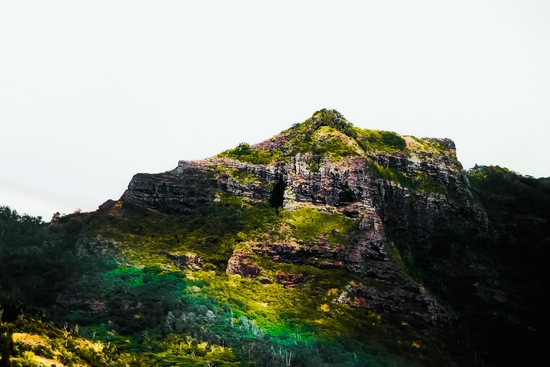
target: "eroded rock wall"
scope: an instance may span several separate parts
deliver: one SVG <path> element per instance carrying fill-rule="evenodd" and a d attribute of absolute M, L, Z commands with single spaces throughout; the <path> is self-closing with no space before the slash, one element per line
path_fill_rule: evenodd
<path fill-rule="evenodd" d="M 399 264 L 389 254 L 387 232 L 396 233 L 418 244 L 438 228 L 456 222 L 465 223 L 470 230 L 482 233 L 487 229 L 487 216 L 482 207 L 474 203 L 467 180 L 453 154 L 441 155 L 391 155 L 380 153 L 364 157 L 345 158 L 334 162 L 328 157 L 319 162 L 318 169 L 311 169 L 312 155 L 298 153 L 290 162 L 270 165 L 255 165 L 229 159 L 209 159 L 190 162 L 180 161 L 177 168 L 169 172 L 155 175 L 139 174 L 134 177 L 121 200 L 169 214 L 191 212 L 198 206 L 216 199 L 216 190 L 241 196 L 251 203 L 265 201 L 273 202 L 276 189 L 283 193 L 280 203 L 286 211 L 307 207 L 339 213 L 358 221 L 358 230 L 349 242 L 332 247 L 322 240 L 313 242 L 295 241 L 263 241 L 248 244 L 247 249 L 236 250 L 228 263 L 227 273 L 250 277 L 263 277 L 262 268 L 254 262 L 254 256 L 263 256 L 277 262 L 311 265 L 320 269 L 341 268 L 364 279 L 368 278 L 390 287 L 391 291 L 381 292 L 362 284 L 351 284 L 333 301 L 380 312 L 393 312 L 416 317 L 442 327 L 450 322 L 443 309 L 421 286 L 410 279 Z M 412 188 L 376 174 L 374 165 L 419 180 L 430 181 L 440 192 Z M 264 280 L 268 282 L 292 279 L 303 279 L 300 274 Z M 450 147 L 454 153 L 454 144 L 447 140 L 440 142 Z"/>

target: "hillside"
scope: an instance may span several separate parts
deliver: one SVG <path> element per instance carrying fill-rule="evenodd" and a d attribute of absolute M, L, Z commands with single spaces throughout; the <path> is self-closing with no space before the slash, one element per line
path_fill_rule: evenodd
<path fill-rule="evenodd" d="M 205 160 L 179 162 L 177 168 L 162 174 L 136 174 L 119 200 L 107 200 L 96 212 L 54 216 L 49 224 L 3 207 L 0 212 L 0 283 L 2 294 L 2 361 L 15 366 L 52 365 L 131 366 L 520 366 L 542 355 L 548 342 L 549 271 L 546 265 L 550 259 L 550 185 L 548 180 L 525 177 L 499 167 L 478 166 L 464 172 L 451 140 L 415 137 L 355 127 L 335 110 L 320 110 L 310 118 L 257 145 L 242 144 Z"/>

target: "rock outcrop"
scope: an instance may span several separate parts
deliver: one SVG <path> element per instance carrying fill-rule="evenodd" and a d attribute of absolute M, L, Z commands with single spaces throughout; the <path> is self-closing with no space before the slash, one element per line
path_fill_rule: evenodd
<path fill-rule="evenodd" d="M 334 302 L 348 305 L 354 307 L 367 309 L 377 313 L 396 313 L 414 318 L 423 320 L 435 326 L 444 327 L 449 325 L 451 321 L 445 310 L 441 307 L 435 299 L 427 293 L 423 287 L 410 283 L 408 285 L 403 284 L 388 291 L 380 291 L 376 287 L 359 284 L 350 284 L 346 288 Z"/>
<path fill-rule="evenodd" d="M 75 252 L 77 256 L 81 256 L 92 255 L 104 258 L 115 259 L 119 257 L 120 253 L 120 245 L 114 240 L 98 236 L 94 238 L 87 237 L 83 237 L 79 238 L 75 245 Z"/>

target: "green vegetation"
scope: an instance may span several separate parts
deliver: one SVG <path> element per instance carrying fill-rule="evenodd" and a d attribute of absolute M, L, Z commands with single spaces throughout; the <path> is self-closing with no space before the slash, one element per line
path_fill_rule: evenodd
<path fill-rule="evenodd" d="M 312 117 L 301 123 L 294 125 L 277 136 L 271 139 L 272 146 L 269 150 L 263 149 L 253 149 L 246 143 L 242 143 L 235 148 L 222 152 L 217 156 L 235 159 L 254 164 L 270 164 L 274 162 L 288 162 L 298 154 L 308 157 L 307 167 L 310 171 L 318 172 L 323 160 L 327 158 L 336 163 L 346 157 L 364 157 L 368 161 L 375 176 L 382 179 L 392 181 L 412 190 L 419 190 L 429 193 L 447 194 L 446 188 L 423 172 L 417 173 L 413 176 L 401 170 L 383 167 L 374 161 L 373 157 L 378 154 L 403 155 L 410 156 L 414 153 L 418 153 L 422 157 L 437 155 L 449 155 L 456 162 L 456 158 L 446 145 L 436 140 L 423 140 L 411 137 L 415 144 L 408 148 L 404 138 L 394 132 L 363 129 L 355 127 L 344 118 L 338 111 L 324 109 L 314 113 Z M 242 183 L 247 182 L 247 178 L 241 177 L 244 173 L 232 173 Z"/>
<path fill-rule="evenodd" d="M 390 239 L 386 243 L 386 248 L 388 256 L 391 260 L 393 262 L 399 265 L 401 268 L 406 269 L 405 263 L 404 262 L 398 249 L 395 245 Z"/>
<path fill-rule="evenodd" d="M 528 186 L 537 186 L 537 180 L 528 177 L 524 177 L 506 168 L 498 166 L 478 166 L 477 164 L 467 172 L 470 184 L 474 189 L 479 190 L 490 191 L 492 195 L 504 195 L 512 193 L 518 193 L 522 191 L 521 185 L 517 185 L 520 183 L 524 183 Z"/>
<path fill-rule="evenodd" d="M 430 328 L 424 331 L 402 326 L 405 321 L 401 317 L 378 315 L 332 303 L 348 282 L 356 279 L 343 270 L 321 270 L 314 267 L 279 263 L 263 258 L 258 260 L 272 274 L 305 274 L 309 278 L 297 289 L 288 289 L 277 283 L 263 284 L 258 280 L 225 275 L 222 259 L 229 256 L 225 248 L 269 234 L 273 227 L 292 224 L 291 232 L 304 239 L 326 238 L 328 242 L 344 239 L 355 226 L 355 221 L 336 213 L 326 213 L 311 209 L 300 209 L 296 213 L 282 212 L 268 206 L 251 206 L 233 196 L 223 196 L 208 211 L 182 216 L 168 216 L 123 203 L 118 213 L 77 213 L 57 219 L 48 225 L 35 218 L 19 215 L 8 208 L 2 208 L 0 226 L 3 240 L 3 265 L 0 269 L 1 289 L 9 289 L 31 309 L 18 312 L 17 321 L 10 324 L 14 347 L 8 351 L 12 364 L 26 366 L 46 362 L 74 366 L 87 363 L 96 366 L 165 366 L 170 365 L 261 366 L 366 366 L 421 365 L 416 362 L 423 355 L 423 365 L 440 365 L 449 361 L 447 352 L 440 352 L 442 333 Z M 111 238 L 119 248 L 116 262 L 111 259 L 84 253 L 74 245 L 81 236 L 88 238 Z M 163 253 L 167 250 L 197 253 L 204 257 L 203 270 L 193 272 L 176 268 Z M 327 224 L 308 225 L 307 217 Z M 208 228 L 199 235 L 197 227 Z M 421 348 L 413 347 L 413 343 L 421 343 Z M 7 302 L 1 302 L 3 311 L 7 306 Z"/>
<path fill-rule="evenodd" d="M 222 157 L 234 159 L 253 164 L 260 164 L 267 165 L 276 162 L 282 161 L 283 159 L 281 152 L 274 150 L 251 149 L 249 143 L 241 143 L 235 148 L 227 150 L 217 155 L 217 157 L 224 158 Z"/>
<path fill-rule="evenodd" d="M 123 345 L 118 345 L 109 341 L 95 340 L 90 340 L 79 335 L 80 330 L 79 326 L 64 324 L 60 325 L 50 322 L 45 322 L 36 317 L 21 314 L 12 326 L 15 331 L 13 335 L 13 346 L 10 359 L 10 366 L 21 367 L 35 366 L 40 367 L 54 365 L 70 366 L 89 365 L 101 367 L 113 366 L 118 367 L 128 366 L 135 367 L 149 366 L 146 362 L 138 358 L 133 354 L 126 351 Z"/>
<path fill-rule="evenodd" d="M 520 176 L 501 167 L 476 167 L 468 173 L 473 190 L 490 215 L 490 222 L 502 237 L 489 239 L 478 235 L 467 221 L 448 220 L 421 241 L 407 233 L 388 231 L 387 255 L 457 314 L 461 326 L 447 330 L 429 327 L 421 321 L 390 314 L 380 315 L 332 302 L 351 284 L 364 284 L 385 292 L 388 286 L 375 279 L 360 279 L 342 269 L 321 269 L 311 265 L 280 262 L 265 256 L 251 254 L 251 260 L 263 270 L 258 280 L 225 274 L 225 266 L 234 249 L 265 241 L 294 241 L 335 246 L 355 240 L 358 219 L 347 218 L 340 213 L 309 208 L 288 211 L 265 204 L 250 205 L 241 198 L 217 192 L 218 199 L 188 215 L 166 215 L 123 203 L 113 213 L 76 213 L 66 216 L 56 215 L 50 224 L 3 207 L 0 211 L 0 267 L 1 305 L 0 341 L 5 359 L 13 366 L 48 364 L 108 366 L 166 366 L 170 365 L 233 366 L 407 366 L 476 365 L 474 352 L 491 365 L 519 365 L 528 353 L 546 346 L 546 314 L 549 306 L 545 288 L 550 280 L 547 266 L 550 256 L 545 238 L 550 238 L 547 224 L 550 219 L 550 188 L 546 181 Z M 180 269 L 174 258 L 191 254 L 201 258 L 201 270 Z M 380 171 L 390 180 L 410 179 L 391 171 Z M 227 169 L 222 172 L 236 177 L 240 174 Z M 507 289 L 502 296 L 491 288 Z M 101 250 L 112 245 L 114 250 L 106 253 Z M 532 214 L 543 220 L 530 221 Z"/>
<path fill-rule="evenodd" d="M 213 178 L 227 178 L 231 177 L 235 179 L 238 183 L 242 185 L 253 184 L 260 184 L 260 182 L 252 173 L 234 168 L 229 169 L 226 165 L 222 164 L 217 165 L 211 165 L 207 167 L 206 177 Z"/>
<path fill-rule="evenodd" d="M 357 222 L 340 214 L 304 208 L 293 211 L 280 211 L 267 205 L 251 206 L 238 197 L 220 195 L 220 200 L 192 215 L 168 216 L 123 203 L 118 214 L 103 213 L 77 214 L 58 218 L 49 225 L 30 217 L 22 217 L 7 208 L 3 209 L 2 225 L 4 238 L 10 239 L 3 252 L 6 266 L 0 269 L 3 289 L 13 289 L 34 310 L 25 312 L 21 322 L 12 325 L 19 339 L 10 354 L 12 361 L 26 365 L 40 360 L 71 365 L 86 363 L 99 366 L 188 365 L 245 366 L 249 365 L 276 366 L 292 365 L 301 366 L 366 366 L 421 365 L 442 365 L 450 361 L 441 341 L 446 338 L 442 331 L 405 326 L 415 322 L 402 317 L 374 314 L 331 302 L 351 281 L 382 287 L 376 280 L 361 280 L 340 269 L 320 269 L 307 265 L 286 264 L 259 257 L 254 258 L 274 280 L 281 274 L 306 277 L 294 290 L 277 283 L 263 284 L 258 280 L 226 275 L 223 268 L 233 248 L 241 243 L 281 234 L 281 226 L 290 228 L 283 234 L 302 241 L 325 240 L 332 245 L 350 240 Z M 81 237 L 109 239 L 118 246 L 117 262 L 75 249 L 74 244 Z M 203 271 L 179 270 L 164 253 L 197 253 L 203 260 Z M 58 327 L 43 325 L 53 319 Z M 28 340 L 44 340 L 36 345 Z"/>
<path fill-rule="evenodd" d="M 290 129 L 285 131 L 281 134 L 286 137 L 285 148 L 286 155 L 292 156 L 298 153 L 308 153 L 321 156 L 329 156 L 334 161 L 351 156 L 364 156 L 366 152 L 373 153 L 380 151 L 392 154 L 398 151 L 404 151 L 406 147 L 405 140 L 394 132 L 370 130 L 357 128 L 347 121 L 338 111 L 324 109 L 314 113 L 312 117 L 300 124 L 295 125 Z"/>
<path fill-rule="evenodd" d="M 333 128 L 328 126 L 323 126 L 310 134 L 306 134 L 304 139 L 300 139 L 298 134 L 293 140 L 291 145 L 289 146 L 290 150 L 289 155 L 293 156 L 299 153 L 302 154 L 306 154 L 306 153 L 321 157 L 329 157 L 333 161 L 340 161 L 343 157 L 356 156 L 360 154 L 360 148 L 352 144 L 350 139 Z"/>
<path fill-rule="evenodd" d="M 347 242 L 352 231 L 357 228 L 357 224 L 356 220 L 346 217 L 339 213 L 322 212 L 317 209 L 309 208 L 302 208 L 295 210 L 282 212 L 284 223 L 290 225 L 292 237 L 299 241 L 310 242 L 324 240 L 331 246 L 335 246 L 339 244 L 343 244 Z"/>
<path fill-rule="evenodd" d="M 375 177 L 394 182 L 399 184 L 403 187 L 413 190 L 420 190 L 428 193 L 447 194 L 447 190 L 444 185 L 431 178 L 424 172 L 414 172 L 414 176 L 392 168 L 386 168 L 375 162 L 370 161 L 371 171 Z"/>
<path fill-rule="evenodd" d="M 100 235 L 112 239 L 120 244 L 124 257 L 133 263 L 148 266 L 171 263 L 164 254 L 169 253 L 192 253 L 198 255 L 207 267 L 224 270 L 228 260 L 237 243 L 263 237 L 278 221 L 277 209 L 266 203 L 262 205 L 252 205 L 245 202 L 243 198 L 218 192 L 219 200 L 198 208 L 197 212 L 186 216 L 169 216 L 147 210 L 125 203 L 123 204 L 124 216 L 104 215 L 97 213 L 92 214 L 87 228 L 89 237 Z"/>
<path fill-rule="evenodd" d="M 324 109 L 314 113 L 312 117 L 302 123 L 293 125 L 290 129 L 284 131 L 272 139 L 280 144 L 270 150 L 260 149 L 252 149 L 248 143 L 241 143 L 235 148 L 220 153 L 217 157 L 225 157 L 235 159 L 254 164 L 268 164 L 275 162 L 287 161 L 297 154 L 312 154 L 315 158 L 312 164 L 313 170 L 324 157 L 328 157 L 333 161 L 338 161 L 345 157 L 358 156 L 365 156 L 366 152 L 370 153 L 383 152 L 390 154 L 406 150 L 406 141 L 395 132 L 370 130 L 357 128 L 347 121 L 338 111 Z"/>
<path fill-rule="evenodd" d="M 455 164 L 459 164 L 459 163 L 453 150 L 450 149 L 448 145 L 441 141 L 437 139 L 432 139 L 428 138 L 420 139 L 413 136 L 408 136 L 411 140 L 410 146 L 408 149 L 412 152 L 417 151 L 415 152 L 420 153 L 420 159 L 426 159 L 422 157 L 438 155 L 442 156 L 449 156 Z"/>
<path fill-rule="evenodd" d="M 406 147 L 406 143 L 404 139 L 396 133 L 388 131 L 382 131 L 363 129 L 356 128 L 356 139 L 360 146 L 367 152 L 374 152 L 381 151 L 389 154 L 393 154 L 397 151 L 405 151 Z"/>
<path fill-rule="evenodd" d="M 249 183 L 257 184 L 261 183 L 260 182 L 255 176 L 250 173 L 245 171 L 241 171 L 237 169 L 232 169 L 231 172 L 231 176 L 235 177 L 237 181 L 238 182 L 243 185 L 245 185 Z"/>

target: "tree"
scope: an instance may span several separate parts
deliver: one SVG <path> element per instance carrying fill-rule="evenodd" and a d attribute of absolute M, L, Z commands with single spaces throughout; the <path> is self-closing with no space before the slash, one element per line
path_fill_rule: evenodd
<path fill-rule="evenodd" d="M 51 221 L 52 223 L 57 222 L 58 222 L 61 217 L 61 215 L 59 211 L 57 212 L 55 212 L 52 216 Z"/>
<path fill-rule="evenodd" d="M 0 343 L 2 348 L 1 353 L 2 359 L 0 362 L 0 367 L 7 367 L 11 366 L 10 359 L 12 353 L 13 337 L 13 327 L 12 323 L 17 320 L 18 316 L 22 313 L 22 303 L 14 298 L 10 295 L 0 297 Z"/>

